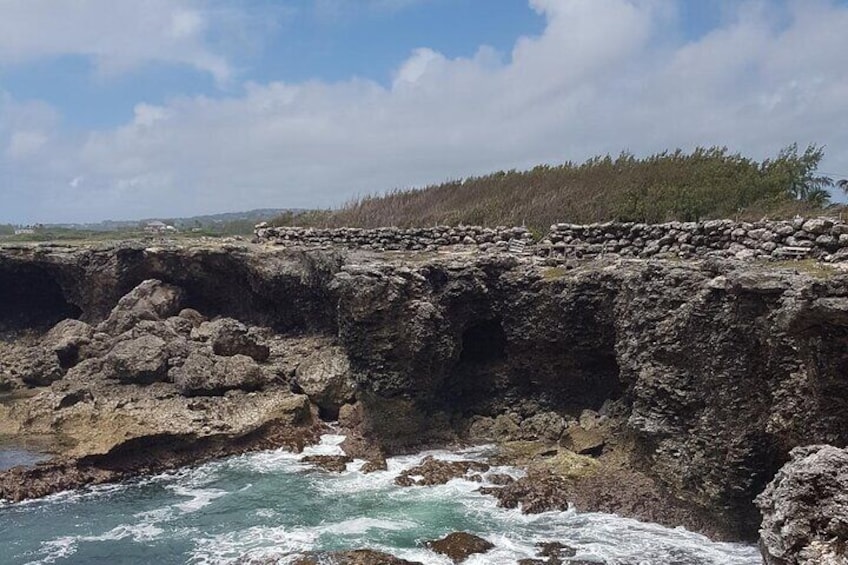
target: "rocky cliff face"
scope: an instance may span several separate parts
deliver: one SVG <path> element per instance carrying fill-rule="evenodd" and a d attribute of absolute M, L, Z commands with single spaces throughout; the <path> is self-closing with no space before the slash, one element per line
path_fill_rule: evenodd
<path fill-rule="evenodd" d="M 17 298 L 0 309 L 0 325 L 8 331 L 47 327 L 68 316 L 94 323 L 105 319 L 119 298 L 145 279 L 157 279 L 181 289 L 182 305 L 212 319 L 223 316 L 266 327 L 274 339 L 315 337 L 332 357 L 290 362 L 291 371 L 280 371 L 278 384 L 309 394 L 327 418 L 338 416 L 362 444 L 388 453 L 505 433 L 517 437 L 540 437 L 595 456 L 614 444 L 628 466 L 651 481 L 654 497 L 670 496 L 708 516 L 712 531 L 734 539 L 755 537 L 761 518 L 753 501 L 787 460 L 793 447 L 819 442 L 843 447 L 848 440 L 848 276 L 829 270 L 809 274 L 751 262 L 608 260 L 544 267 L 527 260 L 499 254 L 366 254 L 243 245 L 239 247 L 144 248 L 132 245 L 98 249 L 26 248 L 0 251 L 0 289 Z M 189 357 L 163 378 L 168 385 L 192 387 L 191 372 L 215 373 L 204 361 Z M 587 409 L 603 418 L 610 437 L 607 448 L 581 416 Z M 50 387 L 61 387 L 61 376 Z"/>

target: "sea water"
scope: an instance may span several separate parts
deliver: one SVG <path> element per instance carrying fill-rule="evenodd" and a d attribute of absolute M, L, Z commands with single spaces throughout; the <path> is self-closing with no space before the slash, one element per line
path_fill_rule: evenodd
<path fill-rule="evenodd" d="M 493 542 L 497 547 L 487 554 L 470 557 L 465 564 L 514 565 L 518 559 L 535 556 L 537 542 L 559 541 L 577 549 L 577 558 L 613 565 L 755 565 L 762 563 L 754 546 L 739 544 L 715 543 L 698 534 L 604 514 L 569 511 L 527 515 L 497 507 L 495 499 L 476 492 L 482 483 L 459 479 L 434 487 L 398 487 L 393 478 L 430 455 L 443 459 L 483 459 L 486 447 L 457 452 L 436 451 L 388 459 L 388 470 L 367 474 L 358 471 L 363 462 L 354 462 L 341 474 L 327 473 L 299 463 L 300 456 L 281 450 L 243 455 L 138 480 L 56 494 L 43 499 L 12 504 L 0 502 L 0 564 L 224 564 L 240 559 L 274 557 L 286 564 L 305 551 L 371 548 L 430 565 L 449 565 L 451 561 L 424 548 L 423 542 L 456 531 L 472 532 Z M 307 454 L 338 454 L 342 436 L 324 435 L 321 444 L 308 449 Z M 521 476 L 517 469 L 501 467 L 488 472 Z"/>

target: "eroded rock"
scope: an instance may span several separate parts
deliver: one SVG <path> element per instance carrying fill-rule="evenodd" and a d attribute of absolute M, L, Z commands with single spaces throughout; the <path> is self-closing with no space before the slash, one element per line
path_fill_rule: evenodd
<path fill-rule="evenodd" d="M 798 447 L 791 452 L 791 461 L 784 466 L 756 501 L 763 515 L 763 521 L 760 531 L 760 546 L 766 565 L 848 565 L 848 450 L 825 445 Z"/>
<path fill-rule="evenodd" d="M 183 290 L 178 287 L 153 279 L 149 279 L 142 282 L 131 291 L 120 299 L 106 320 L 98 326 L 97 330 L 116 335 L 130 329 L 141 320 L 160 320 L 178 314 L 184 295 Z"/>
<path fill-rule="evenodd" d="M 449 481 L 456 478 L 467 478 L 481 480 L 481 477 L 469 473 L 482 473 L 491 469 L 488 464 L 477 461 L 448 461 L 436 459 L 428 455 L 421 464 L 406 470 L 397 477 L 394 482 L 400 486 L 428 486 L 445 484 Z"/>
<path fill-rule="evenodd" d="M 479 490 L 483 493 L 495 496 L 498 500 L 498 505 L 505 508 L 516 508 L 520 505 L 522 513 L 529 514 L 534 514 L 551 511 L 563 511 L 568 509 L 569 502 L 570 486 L 564 479 L 552 473 L 544 471 L 532 470 L 528 475 L 501 487 L 484 487 Z"/>
<path fill-rule="evenodd" d="M 105 366 L 108 376 L 124 383 L 141 384 L 148 384 L 166 379 L 168 371 L 168 356 L 165 340 L 153 335 L 143 335 L 139 337 L 118 342 L 106 357 Z"/>
<path fill-rule="evenodd" d="M 240 389 L 246 391 L 259 390 L 268 382 L 268 378 L 262 368 L 250 357 L 239 354 L 228 357 L 215 355 L 205 351 L 198 351 L 191 353 L 181 366 L 173 368 L 169 373 L 169 377 L 182 395 L 187 396 L 212 396 L 224 394 L 228 390 Z"/>
<path fill-rule="evenodd" d="M 355 393 L 355 385 L 350 374 L 350 365 L 347 355 L 341 347 L 331 347 L 320 350 L 302 362 L 298 367 L 295 374 L 295 381 L 298 387 L 318 406 L 330 417 L 337 415 L 342 406 L 352 401 Z"/>
<path fill-rule="evenodd" d="M 464 561 L 472 555 L 485 553 L 496 547 L 491 542 L 473 534 L 465 532 L 454 532 L 441 539 L 426 542 L 426 546 L 433 551 L 447 556 L 455 563 L 460 563 Z"/>
<path fill-rule="evenodd" d="M 293 565 L 424 565 L 421 563 L 404 560 L 382 552 L 364 549 L 359 550 L 331 552 L 316 552 L 303 556 L 295 561 Z"/>
<path fill-rule="evenodd" d="M 208 342 L 216 355 L 225 356 L 245 355 L 259 362 L 264 362 L 269 358 L 270 350 L 268 346 L 259 342 L 254 336 L 250 334 L 247 326 L 240 322 L 231 318 L 224 318 L 201 323 L 199 327 L 191 331 L 192 339 Z"/>

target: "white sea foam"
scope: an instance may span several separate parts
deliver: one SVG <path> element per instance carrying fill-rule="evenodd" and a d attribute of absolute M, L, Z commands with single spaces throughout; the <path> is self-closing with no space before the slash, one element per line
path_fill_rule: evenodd
<path fill-rule="evenodd" d="M 570 511 L 525 515 L 517 510 L 498 509 L 496 499 L 477 492 L 482 483 L 460 478 L 432 487 L 397 487 L 393 481 L 399 474 L 421 463 L 428 455 L 443 460 L 484 459 L 491 448 L 485 446 L 454 452 L 442 450 L 389 458 L 386 470 L 367 474 L 360 472 L 362 461 L 355 461 L 341 474 L 304 473 L 309 467 L 299 462 L 303 455 L 340 455 L 343 436 L 335 434 L 323 436 L 320 443 L 299 454 L 278 450 L 239 456 L 129 483 L 63 493 L 31 503 L 60 511 L 80 505 L 106 504 L 139 491 L 133 489 L 159 485 L 145 496 L 168 496 L 160 507 L 127 515 L 126 523 L 77 536 L 57 536 L 25 555 L 33 565 L 53 563 L 73 555 L 83 543 L 167 543 L 170 539 L 190 540 L 194 545 L 186 562 L 198 565 L 224 564 L 240 557 L 256 558 L 273 557 L 285 562 L 304 552 L 329 548 L 368 547 L 427 565 L 449 565 L 450 561 L 424 548 L 423 540 L 437 538 L 457 528 L 474 532 L 493 542 L 497 547 L 488 553 L 468 558 L 466 565 L 513 565 L 518 559 L 535 557 L 537 543 L 557 540 L 575 548 L 580 559 L 611 563 L 702 565 L 756 565 L 760 559 L 754 547 L 738 544 L 718 544 L 684 529 L 672 529 L 610 515 Z M 234 500 L 260 482 L 256 488 L 271 489 L 277 477 L 286 477 L 285 488 L 307 488 L 319 498 L 308 501 L 312 517 L 300 516 L 296 495 L 284 508 L 243 508 L 227 503 L 226 512 L 241 512 L 241 526 L 222 532 L 217 500 Z M 324 503 L 330 509 L 340 501 L 362 500 L 365 515 L 351 515 L 358 506 L 352 503 L 349 511 L 330 513 L 315 525 L 314 511 Z M 493 473 L 505 473 L 517 478 L 524 473 L 511 467 L 493 467 L 483 475 L 483 485 Z M 233 475 L 250 480 L 233 484 Z M 405 542 L 392 546 L 398 538 Z"/>
<path fill-rule="evenodd" d="M 188 501 L 173 505 L 183 512 L 188 513 L 197 511 L 207 506 L 217 499 L 227 495 L 226 491 L 218 489 L 209 489 L 189 488 L 179 485 L 174 485 L 169 489 L 179 496 L 190 497 Z"/>

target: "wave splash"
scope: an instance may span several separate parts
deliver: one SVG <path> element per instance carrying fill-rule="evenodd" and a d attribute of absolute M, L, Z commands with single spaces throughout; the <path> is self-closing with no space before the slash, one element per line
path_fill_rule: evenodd
<path fill-rule="evenodd" d="M 450 561 L 423 548 L 423 541 L 461 530 L 481 535 L 497 546 L 492 552 L 467 559 L 466 565 L 513 565 L 518 559 L 534 557 L 539 542 L 559 541 L 577 549 L 577 559 L 615 565 L 758 565 L 761 557 L 754 546 L 713 542 L 699 534 L 604 514 L 569 511 L 528 515 L 497 508 L 495 499 L 477 493 L 481 483 L 463 479 L 432 487 L 397 487 L 393 479 L 428 456 L 449 460 L 483 459 L 490 450 L 485 446 L 456 452 L 434 451 L 388 459 L 388 470 L 365 474 L 359 471 L 363 461 L 353 461 L 342 474 L 326 474 L 299 462 L 303 455 L 338 455 L 344 436 L 328 435 L 301 455 L 279 450 L 243 455 L 122 484 L 63 493 L 44 499 L 0 507 L 0 543 L 6 550 L 10 565 L 61 563 L 189 563 L 195 565 L 220 565 L 240 559 L 276 558 L 287 564 L 305 551 L 370 548 L 429 565 L 448 565 Z M 521 476 L 517 468 L 493 467 L 482 479 L 495 472 Z"/>

